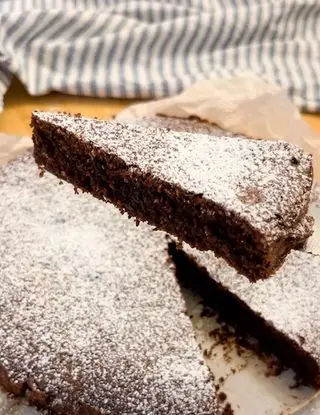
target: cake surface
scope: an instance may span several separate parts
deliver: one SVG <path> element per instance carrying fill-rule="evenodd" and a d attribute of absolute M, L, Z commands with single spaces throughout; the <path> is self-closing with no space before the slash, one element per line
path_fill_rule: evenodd
<path fill-rule="evenodd" d="M 222 310 L 222 317 L 226 317 L 233 323 L 244 328 L 267 344 L 267 348 L 279 355 L 289 367 L 296 369 L 303 379 L 318 388 L 320 384 L 320 256 L 298 251 L 291 251 L 283 265 L 272 278 L 262 280 L 252 283 L 246 278 L 238 273 L 223 260 L 215 257 L 212 252 L 201 252 L 183 243 L 183 252 L 189 257 L 180 257 L 177 263 L 184 266 L 186 273 L 195 265 L 198 269 L 192 279 L 199 285 L 201 291 L 205 291 L 206 298 L 215 305 L 217 300 Z M 186 259 L 190 258 L 192 262 L 185 264 Z"/>
<path fill-rule="evenodd" d="M 99 198 L 113 203 L 128 214 L 175 235 L 179 238 L 202 250 L 213 250 L 250 278 L 262 278 L 271 274 L 282 262 L 285 256 L 296 243 L 303 242 L 311 233 L 311 220 L 303 230 L 298 239 L 297 232 L 305 218 L 309 204 L 312 181 L 312 158 L 299 148 L 289 143 L 247 139 L 243 137 L 185 133 L 163 128 L 146 127 L 146 120 L 143 125 L 91 120 L 72 115 L 34 112 L 32 120 L 36 162 L 46 169 Z"/>
<path fill-rule="evenodd" d="M 218 136 L 235 136 L 235 134 L 220 128 L 216 125 L 210 123 L 196 118 L 187 118 L 171 117 L 160 115 L 151 117 L 135 118 L 124 120 L 120 120 L 120 122 L 126 122 L 130 124 L 148 128 L 163 128 L 178 132 L 185 132 L 203 134 L 208 134 Z"/>
<path fill-rule="evenodd" d="M 137 228 L 133 222 L 124 217 L 112 206 L 106 206 L 87 195 L 74 196 L 73 187 L 67 184 L 58 186 L 56 178 L 48 174 L 40 180 L 31 153 L 0 169 L 0 250 L 1 254 L 0 275 L 0 383 L 7 391 L 26 396 L 29 403 L 58 414 L 131 414 L 148 415 L 173 414 L 186 415 L 221 414 L 215 399 L 210 373 L 203 363 L 200 351 L 193 335 L 192 325 L 184 311 L 185 305 L 175 278 L 173 266 L 168 260 L 166 236 L 160 232 L 153 232 L 146 223 Z"/>

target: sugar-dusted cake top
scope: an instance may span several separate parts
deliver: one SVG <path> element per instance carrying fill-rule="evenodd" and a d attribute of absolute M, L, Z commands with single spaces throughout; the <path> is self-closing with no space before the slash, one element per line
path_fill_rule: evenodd
<path fill-rule="evenodd" d="M 123 123 L 113 121 L 109 122 L 58 113 L 35 112 L 33 117 L 44 122 L 50 123 L 57 128 L 62 128 L 75 135 L 80 139 L 119 157 L 133 169 L 139 169 L 144 172 L 148 172 L 160 179 L 181 187 L 187 192 L 203 195 L 205 199 L 213 201 L 247 221 L 268 239 L 277 239 L 285 234 L 299 222 L 309 203 L 312 180 L 312 157 L 296 146 L 285 142 L 247 139 L 241 136 L 232 136 L 197 134 L 173 131 L 167 128 L 148 128 L 144 125 Z"/>
<path fill-rule="evenodd" d="M 216 125 L 210 123 L 196 118 L 184 118 L 163 116 L 159 116 L 137 118 L 133 118 L 126 120 L 120 120 L 120 122 L 123 122 L 149 128 L 164 128 L 175 131 L 179 132 L 183 132 L 207 134 L 225 136 L 232 136 L 236 135 L 220 128 Z"/>
<path fill-rule="evenodd" d="M 184 313 L 184 305 L 175 277 L 172 265 L 168 263 L 167 244 L 164 233 L 153 232 L 144 224 L 137 228 L 133 222 L 124 217 L 114 208 L 85 195 L 74 197 L 72 185 L 58 185 L 57 179 L 49 174 L 40 179 L 31 155 L 27 155 L 0 170 L 0 306 L 1 314 L 0 337 L 0 365 L 6 368 L 12 381 L 23 382 L 28 379 L 49 396 L 50 407 L 70 414 L 79 405 L 90 405 L 103 414 L 121 414 L 161 415 L 218 413 L 208 370 L 203 364 L 198 346 L 194 339 L 191 323 Z"/>
<path fill-rule="evenodd" d="M 271 278 L 252 283 L 245 277 L 239 274 L 222 259 L 217 259 L 212 252 L 201 252 L 184 243 L 183 250 L 193 257 L 199 265 L 207 270 L 211 278 L 218 282 L 246 304 L 251 309 L 279 331 L 298 343 L 300 347 L 312 355 L 320 366 L 320 256 L 298 251 L 293 251 L 288 255 L 284 264 Z"/>

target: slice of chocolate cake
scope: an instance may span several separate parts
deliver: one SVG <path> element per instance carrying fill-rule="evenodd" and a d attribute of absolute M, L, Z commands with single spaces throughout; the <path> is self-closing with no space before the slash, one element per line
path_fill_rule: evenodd
<path fill-rule="evenodd" d="M 320 256 L 298 251 L 291 251 L 283 265 L 272 278 L 252 283 L 246 278 L 238 273 L 223 260 L 216 258 L 212 252 L 201 252 L 184 243 L 182 248 L 172 248 L 172 254 L 176 262 L 178 275 L 181 280 L 201 293 L 212 306 L 216 310 L 220 312 L 222 318 L 236 327 L 240 334 L 246 333 L 254 336 L 259 339 L 262 350 L 275 353 L 287 366 L 295 369 L 304 381 L 320 388 Z"/>
<path fill-rule="evenodd" d="M 185 306 L 175 277 L 174 267 L 168 260 L 166 236 L 161 232 L 153 232 L 146 223 L 138 228 L 115 209 L 84 195 L 74 198 L 72 185 L 57 186 L 56 178 L 50 175 L 40 180 L 31 154 L 0 169 L 0 309 L 1 313 L 0 334 L 0 383 L 8 392 L 25 396 L 28 402 L 53 414 L 84 415 L 94 414 L 185 415 L 222 414 L 214 396 L 214 389 L 210 374 L 203 361 L 194 337 L 191 323 L 184 311 Z"/>
<path fill-rule="evenodd" d="M 167 129 L 87 119 L 72 115 L 35 112 L 32 118 L 34 149 L 34 156 L 39 165 L 63 179 L 105 201 L 109 201 L 138 220 L 146 221 L 160 229 L 168 232 L 202 250 L 213 250 L 252 280 L 266 277 L 279 267 L 286 255 L 296 243 L 302 243 L 311 233 L 310 223 L 304 234 L 297 239 L 297 230 L 305 217 L 309 204 L 312 181 L 312 159 L 299 148 L 284 142 L 254 140 L 236 136 L 229 137 L 178 132 Z"/>

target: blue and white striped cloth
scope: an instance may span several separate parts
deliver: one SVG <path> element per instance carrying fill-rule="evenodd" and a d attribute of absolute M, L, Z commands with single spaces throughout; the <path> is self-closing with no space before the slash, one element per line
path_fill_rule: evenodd
<path fill-rule="evenodd" d="M 0 100 L 8 87 L 13 74 L 20 78 L 32 95 L 41 95 L 53 90 L 74 94 L 116 97 L 152 98 L 173 95 L 200 79 L 214 77 L 227 77 L 244 73 L 253 73 L 284 88 L 300 109 L 311 111 L 320 111 L 320 0 L 0 0 Z"/>

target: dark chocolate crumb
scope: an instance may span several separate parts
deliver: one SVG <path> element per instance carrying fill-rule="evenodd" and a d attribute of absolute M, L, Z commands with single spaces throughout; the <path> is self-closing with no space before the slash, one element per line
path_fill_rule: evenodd
<path fill-rule="evenodd" d="M 300 162 L 299 161 L 296 157 L 293 156 L 290 161 L 292 161 L 290 162 L 294 165 L 299 165 Z"/>
<path fill-rule="evenodd" d="M 223 392 L 221 391 L 218 395 L 218 397 L 219 401 L 223 402 L 227 399 L 227 395 Z"/>
<path fill-rule="evenodd" d="M 45 170 L 43 166 L 39 166 L 39 176 L 42 177 L 44 176 Z"/>
<path fill-rule="evenodd" d="M 232 408 L 230 403 L 227 403 L 225 406 L 223 413 L 223 415 L 234 415 L 234 412 Z"/>

